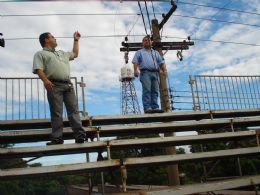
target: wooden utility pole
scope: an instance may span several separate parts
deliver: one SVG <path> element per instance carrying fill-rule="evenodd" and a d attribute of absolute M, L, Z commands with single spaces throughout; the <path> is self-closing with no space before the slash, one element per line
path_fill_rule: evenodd
<path fill-rule="evenodd" d="M 162 75 L 162 72 L 160 72 L 160 93 L 161 107 L 164 111 L 165 112 L 169 112 L 171 111 L 167 84 L 166 79 L 167 78 Z M 172 165 L 168 166 L 168 177 L 169 185 L 171 186 L 175 186 L 180 185 L 178 166 L 179 165 Z M 162 42 L 161 41 L 160 33 L 159 28 L 158 20 L 157 19 L 153 19 L 152 22 L 152 28 L 153 34 L 152 39 L 153 37 L 153 42 L 158 43 Z M 169 147 L 167 148 L 166 149 L 166 153 L 169 154 L 176 154 L 176 148 L 174 147 Z M 160 54 L 163 57 L 162 49 L 158 47 L 159 48 L 155 48 Z M 164 135 L 167 136 L 174 136 L 174 133 L 168 133 Z"/>
<path fill-rule="evenodd" d="M 152 22 L 152 30 L 153 48 L 159 52 L 162 57 L 163 57 L 162 49 L 163 50 L 186 50 L 190 48 L 188 47 L 194 45 L 194 42 L 188 41 L 187 43 L 186 41 L 180 42 L 161 42 L 160 31 L 169 18 L 172 14 L 177 8 L 177 6 L 173 1 L 171 2 L 172 6 L 168 13 L 164 15 L 163 19 L 159 24 L 157 19 L 154 19 L 150 22 Z M 171 110 L 167 84 L 166 79 L 160 72 L 160 95 L 161 107 L 164 112 L 170 112 Z M 168 168 L 168 175 L 169 185 L 172 186 L 180 185 L 179 174 L 178 169 L 178 165 L 169 165 Z M 136 51 L 142 48 L 142 43 L 134 43 L 122 42 L 122 48 L 119 49 L 123 52 Z M 175 147 L 169 147 L 167 148 L 166 149 L 166 153 L 169 154 L 176 154 L 176 150 Z M 174 136 L 174 133 L 167 133 L 169 134 L 165 134 L 165 136 Z"/>

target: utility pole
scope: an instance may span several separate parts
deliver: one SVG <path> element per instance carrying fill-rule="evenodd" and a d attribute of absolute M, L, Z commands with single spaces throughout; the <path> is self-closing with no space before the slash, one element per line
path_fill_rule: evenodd
<path fill-rule="evenodd" d="M 169 99 L 168 90 L 166 79 L 167 78 L 162 75 L 162 72 L 160 72 L 160 92 L 161 108 L 162 108 L 164 112 L 169 112 L 171 111 L 170 107 L 170 103 Z M 171 186 L 175 186 L 180 185 L 178 166 L 179 165 L 172 165 L 168 166 L 168 177 L 169 185 Z M 154 19 L 152 21 L 152 25 L 153 35 L 152 37 L 154 42 L 156 43 L 160 43 L 161 41 L 160 33 L 159 28 L 158 20 Z M 174 147 L 170 147 L 166 148 L 166 154 L 176 154 L 176 148 Z M 160 54 L 163 57 L 162 49 L 159 47 L 157 48 L 155 48 Z M 174 136 L 174 133 L 168 133 L 164 135 L 168 137 L 170 136 Z"/>
<path fill-rule="evenodd" d="M 152 22 L 152 33 L 153 45 L 153 49 L 157 50 L 163 58 L 163 55 L 162 50 L 186 50 L 190 48 L 188 47 L 194 45 L 194 42 L 190 41 L 186 42 L 187 41 L 179 42 L 161 42 L 160 31 L 169 18 L 172 14 L 177 8 L 177 6 L 172 0 L 171 3 L 172 7 L 166 15 L 163 15 L 163 19 L 159 24 L 157 19 L 154 19 L 150 22 Z M 166 79 L 160 72 L 160 95 L 161 107 L 164 112 L 171 112 L 169 97 L 167 84 Z M 175 186 L 180 185 L 179 174 L 178 169 L 178 165 L 169 165 L 168 168 L 168 175 L 169 185 L 171 186 Z M 136 51 L 142 48 L 142 43 L 132 43 L 122 42 L 122 48 L 119 50 L 123 52 L 128 51 L 126 52 L 132 51 Z M 175 147 L 169 147 L 167 148 L 166 149 L 166 153 L 169 154 L 176 154 L 176 150 Z M 174 133 L 167 133 L 169 134 L 165 134 L 165 136 L 174 136 Z"/>

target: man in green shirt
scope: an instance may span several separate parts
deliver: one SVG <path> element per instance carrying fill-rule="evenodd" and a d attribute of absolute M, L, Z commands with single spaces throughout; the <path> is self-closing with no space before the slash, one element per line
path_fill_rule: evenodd
<path fill-rule="evenodd" d="M 78 42 L 80 38 L 80 33 L 75 31 L 74 36 L 74 40 L 72 52 L 56 51 L 55 49 L 57 45 L 56 40 L 51 33 L 47 32 L 40 35 L 39 38 L 40 43 L 44 50 L 39 51 L 34 55 L 33 64 L 33 73 L 38 75 L 42 81 L 47 91 L 47 95 L 50 108 L 52 129 L 51 141 L 46 144 L 48 145 L 63 144 L 63 140 L 62 136 L 63 132 L 63 120 L 62 116 L 63 108 L 63 102 L 65 104 L 70 124 L 74 132 L 75 142 L 78 143 L 84 143 L 86 135 L 82 125 L 77 107 L 77 100 L 73 86 L 70 80 L 70 68 L 69 61 L 77 57 L 79 52 L 79 47 Z"/>

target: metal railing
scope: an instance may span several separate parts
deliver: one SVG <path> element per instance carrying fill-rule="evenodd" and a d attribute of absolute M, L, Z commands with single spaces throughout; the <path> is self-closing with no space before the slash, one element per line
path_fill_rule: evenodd
<path fill-rule="evenodd" d="M 0 120 L 6 120 L 43 119 L 50 118 L 49 106 L 47 98 L 47 94 L 43 84 L 39 78 L 35 77 L 0 77 L 0 89 L 2 90 L 0 94 Z M 78 108 L 82 115 L 86 115 L 85 93 L 84 90 L 85 84 L 82 76 L 79 82 L 76 77 L 71 77 L 71 80 L 74 86 L 76 95 L 78 100 Z M 63 114 L 66 118 L 66 114 L 65 110 Z"/>
<path fill-rule="evenodd" d="M 192 110 L 193 103 L 192 98 L 192 94 L 190 90 L 184 90 L 186 89 L 180 90 L 176 90 L 172 88 L 170 88 L 169 91 L 169 95 L 171 110 L 174 111 L 192 111 L 193 109 Z"/>
<path fill-rule="evenodd" d="M 249 109 L 253 109 L 260 108 L 260 76 L 218 76 L 200 75 L 196 75 L 194 79 L 190 76 L 189 83 L 191 87 L 193 103 L 193 110 L 224 110 Z"/>

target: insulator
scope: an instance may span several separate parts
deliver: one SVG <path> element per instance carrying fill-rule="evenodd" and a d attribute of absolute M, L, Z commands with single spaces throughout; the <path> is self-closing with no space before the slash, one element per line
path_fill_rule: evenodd
<path fill-rule="evenodd" d="M 128 53 L 129 52 L 125 52 L 124 55 L 125 63 L 127 64 L 129 60 Z"/>
<path fill-rule="evenodd" d="M 183 56 L 181 51 L 177 51 L 177 57 L 181 62 L 183 60 Z"/>
<path fill-rule="evenodd" d="M 0 45 L 1 47 L 5 47 L 5 40 L 4 39 L 0 39 Z M 2 32 L 1 34 L 0 32 L 0 36 L 3 36 Z"/>

